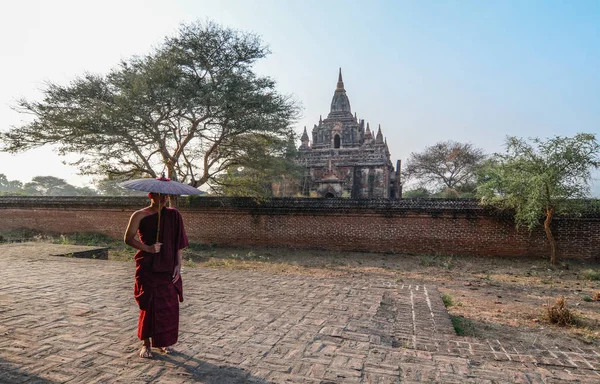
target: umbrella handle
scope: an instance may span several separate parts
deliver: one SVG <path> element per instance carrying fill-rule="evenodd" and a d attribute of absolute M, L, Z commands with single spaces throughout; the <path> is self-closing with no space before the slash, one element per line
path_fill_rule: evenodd
<path fill-rule="evenodd" d="M 158 219 L 156 237 L 156 242 L 160 241 L 159 240 L 160 229 L 161 219 L 161 206 L 160 195 L 159 193 L 158 206 Z"/>

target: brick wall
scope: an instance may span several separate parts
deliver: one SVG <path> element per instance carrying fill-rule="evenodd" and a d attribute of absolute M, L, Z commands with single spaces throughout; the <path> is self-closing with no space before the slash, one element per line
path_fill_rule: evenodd
<path fill-rule="evenodd" d="M 180 199 L 180 210 L 184 218 L 188 235 L 191 241 L 224 245 L 234 245 L 370 251 L 421 254 L 499 256 L 529 256 L 548 257 L 548 249 L 542 229 L 538 228 L 531 234 L 525 229 L 517 231 L 511 216 L 484 209 L 471 200 L 430 200 L 408 199 L 396 201 L 385 200 L 307 199 L 276 199 L 260 202 L 249 199 L 241 199 L 200 197 L 195 199 Z M 0 197 L 0 231 L 11 231 L 25 228 L 52 233 L 98 232 L 121 238 L 132 211 L 147 205 L 147 198 L 129 197 L 43 197 Z M 591 211 L 578 217 L 560 217 L 553 222 L 553 229 L 557 239 L 560 257 L 600 260 L 600 214 Z"/>

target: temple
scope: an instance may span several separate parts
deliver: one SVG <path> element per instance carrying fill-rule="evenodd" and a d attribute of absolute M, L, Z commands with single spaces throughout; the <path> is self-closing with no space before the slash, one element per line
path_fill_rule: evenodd
<path fill-rule="evenodd" d="M 389 148 L 380 127 L 372 131 L 370 125 L 352 113 L 349 99 L 345 89 L 340 68 L 337 84 L 332 100 L 329 115 L 324 119 L 320 118 L 318 124 L 315 124 L 311 133 L 312 141 L 305 126 L 299 149 L 298 163 L 306 167 L 307 172 L 299 187 L 302 195 L 325 197 L 375 198 L 397 199 L 401 196 L 400 175 L 400 164 L 398 160 L 396 172 L 390 158 Z"/>

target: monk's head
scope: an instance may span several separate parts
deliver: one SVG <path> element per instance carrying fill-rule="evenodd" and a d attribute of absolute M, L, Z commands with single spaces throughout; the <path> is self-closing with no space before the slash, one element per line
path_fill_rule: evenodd
<path fill-rule="evenodd" d="M 148 192 L 148 197 L 152 200 L 153 204 L 159 205 L 159 202 L 161 206 L 165 206 L 167 201 L 168 201 L 169 195 L 150 192 L 149 194 Z"/>

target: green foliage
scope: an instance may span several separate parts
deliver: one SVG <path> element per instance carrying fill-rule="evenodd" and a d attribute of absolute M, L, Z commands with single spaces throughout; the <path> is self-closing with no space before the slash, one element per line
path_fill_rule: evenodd
<path fill-rule="evenodd" d="M 247 260 L 258 261 L 268 261 L 270 257 L 263 255 L 257 254 L 252 251 L 250 251 L 245 255 L 237 253 L 231 254 L 230 258 L 243 261 Z"/>
<path fill-rule="evenodd" d="M 216 177 L 209 183 L 216 193 L 229 196 L 247 196 L 257 198 L 273 197 L 275 188 L 294 188 L 305 172 L 305 168 L 296 164 L 292 161 L 296 156 L 297 151 L 294 144 L 294 134 L 285 141 L 265 136 L 256 135 L 247 138 L 251 150 L 243 157 L 239 159 L 239 163 L 228 168 L 226 172 Z"/>
<path fill-rule="evenodd" d="M 473 325 L 472 321 L 462 316 L 457 316 L 451 315 L 450 318 L 455 331 L 458 336 L 472 336 L 472 337 L 476 336 L 475 331 L 474 325 Z"/>
<path fill-rule="evenodd" d="M 11 180 L 13 181 L 7 179 L 6 175 L 0 173 L 0 195 L 8 195 L 23 194 L 23 186 L 21 182 L 17 180 Z"/>
<path fill-rule="evenodd" d="M 35 176 L 32 181 L 24 184 L 17 180 L 9 181 L 4 174 L 0 174 L 0 195 L 23 195 L 46 196 L 90 196 L 97 195 L 97 190 L 87 187 L 76 187 L 68 183 L 63 179 L 52 176 Z"/>
<path fill-rule="evenodd" d="M 72 239 L 66 236 L 61 234 L 57 240 L 56 239 L 55 243 L 63 245 L 74 245 L 75 243 Z"/>
<path fill-rule="evenodd" d="M 585 280 L 597 281 L 600 280 L 600 270 L 589 269 L 585 269 L 580 272 L 580 277 Z"/>
<path fill-rule="evenodd" d="M 56 196 L 73 196 L 77 195 L 77 188 L 69 184 L 63 179 L 51 176 L 35 176 L 31 182 L 24 184 L 23 188 L 26 193 L 33 195 Z"/>
<path fill-rule="evenodd" d="M 431 195 L 430 197 L 435 198 L 454 199 L 461 198 L 468 199 L 476 197 L 474 191 L 473 193 L 474 187 L 470 188 L 469 186 L 467 190 L 461 189 L 456 189 L 446 188 L 441 191 Z"/>
<path fill-rule="evenodd" d="M 165 168 L 169 178 L 199 187 L 223 171 L 238 167 L 248 167 L 256 150 L 256 137 L 269 139 L 271 144 L 281 143 L 284 148 L 293 133 L 291 123 L 298 115 L 298 104 L 289 97 L 279 94 L 272 79 L 256 75 L 252 68 L 256 61 L 267 56 L 270 52 L 258 36 L 223 27 L 211 22 L 182 25 L 176 36 L 169 37 L 149 54 L 124 61 L 106 75 L 84 74 L 67 85 L 48 83 L 41 101 L 20 100 L 15 107 L 18 111 L 34 116 L 34 121 L 1 134 L 4 151 L 20 152 L 48 144 L 56 145 L 60 154 L 75 153 L 80 157 L 74 164 L 85 174 L 127 179 L 146 176 L 155 177 Z"/>
<path fill-rule="evenodd" d="M 430 197 L 430 193 L 426 188 L 422 187 L 421 187 L 416 188 L 405 192 L 403 190 L 402 197 L 405 198 L 426 198 Z"/>
<path fill-rule="evenodd" d="M 122 239 L 116 239 L 107 235 L 98 233 L 71 233 L 69 234 L 62 234 L 57 238 L 51 238 L 52 242 L 54 243 L 66 245 L 78 245 L 102 247 L 113 248 L 123 248 L 124 246 Z"/>
<path fill-rule="evenodd" d="M 452 295 L 448 294 L 443 294 L 442 296 L 442 300 L 446 308 L 453 306 L 460 306 L 464 305 L 459 301 L 455 301 Z"/>
<path fill-rule="evenodd" d="M 98 192 L 98 194 L 106 196 L 142 196 L 146 195 L 146 192 L 136 191 L 124 188 L 119 186 L 119 182 L 120 183 L 127 180 L 109 175 L 108 176 L 95 180 L 94 184 Z"/>
<path fill-rule="evenodd" d="M 430 147 L 426 147 L 424 151 L 419 153 L 411 153 L 404 170 L 404 174 L 407 180 L 416 180 L 420 187 L 429 187 L 434 190 L 442 191 L 446 189 L 456 190 L 460 192 L 473 192 L 475 187 L 476 171 L 478 167 L 486 157 L 483 151 L 468 143 L 461 143 L 450 141 L 440 142 Z"/>
<path fill-rule="evenodd" d="M 468 199 L 475 198 L 474 187 L 469 186 L 464 189 L 457 189 L 445 188 L 438 192 L 433 193 L 423 187 L 419 187 L 402 193 L 402 198 L 429 198 L 452 199 L 461 198 Z"/>
<path fill-rule="evenodd" d="M 514 137 L 508 137 L 506 141 L 506 154 L 497 154 L 485 165 L 479 176 L 480 181 L 477 192 L 483 204 L 514 210 L 517 226 L 524 225 L 531 229 L 539 225 L 548 210 L 553 208 L 556 213 L 575 211 L 578 207 L 578 201 L 572 199 L 581 199 L 589 196 L 589 183 L 591 179 L 591 169 L 600 166 L 598 155 L 600 147 L 594 135 L 581 133 L 573 137 L 554 137 L 545 141 L 535 138 L 528 141 Z"/>
<path fill-rule="evenodd" d="M 530 230 L 541 224 L 541 220 L 545 217 L 544 227 L 550 246 L 552 264 L 556 263 L 556 246 L 550 225 L 554 214 L 572 213 L 582 209 L 583 198 L 589 196 L 591 175 L 591 169 L 600 167 L 599 155 L 600 145 L 593 134 L 580 133 L 573 137 L 562 137 L 558 136 L 545 140 L 536 138 L 528 140 L 509 136 L 506 141 L 506 152 L 502 154 L 495 154 L 480 171 L 477 192 L 482 204 L 513 210 L 517 227 L 524 225 Z"/>

